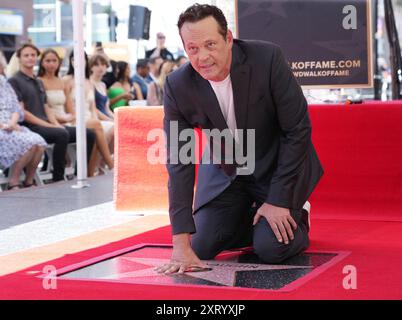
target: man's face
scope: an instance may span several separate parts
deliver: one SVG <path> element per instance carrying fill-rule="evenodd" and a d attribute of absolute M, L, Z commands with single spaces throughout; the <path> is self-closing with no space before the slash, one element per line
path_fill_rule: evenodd
<path fill-rule="evenodd" d="M 21 66 L 25 68 L 30 69 L 34 68 L 35 65 L 37 61 L 37 51 L 29 47 L 27 47 L 23 49 L 20 54 L 20 62 Z"/>
<path fill-rule="evenodd" d="M 138 71 L 137 71 L 140 76 L 144 78 L 148 76 L 149 72 L 149 68 L 147 65 L 146 67 L 142 67 L 138 68 Z"/>
<path fill-rule="evenodd" d="M 164 36 L 157 36 L 157 47 L 160 48 L 164 48 L 165 46 L 166 37 Z"/>
<path fill-rule="evenodd" d="M 229 29 L 228 32 L 226 41 L 218 30 L 219 26 L 216 20 L 211 16 L 208 17 L 195 23 L 184 22 L 180 31 L 185 50 L 188 55 L 190 62 L 193 67 L 204 79 L 214 81 L 222 81 L 227 77 L 230 71 L 232 56 L 233 36 Z"/>

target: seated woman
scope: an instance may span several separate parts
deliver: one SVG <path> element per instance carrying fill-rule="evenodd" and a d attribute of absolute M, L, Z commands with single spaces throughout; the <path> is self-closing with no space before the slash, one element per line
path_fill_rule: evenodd
<path fill-rule="evenodd" d="M 118 71 L 117 76 L 117 81 L 109 88 L 108 92 L 108 96 L 110 100 L 111 109 L 113 110 L 118 107 L 124 106 L 128 106 L 130 100 L 144 100 L 140 87 L 137 83 L 132 83 L 130 79 L 131 69 L 128 63 L 121 61 L 117 61 L 117 68 Z"/>
<path fill-rule="evenodd" d="M 113 154 L 114 148 L 114 115 L 110 108 L 110 102 L 107 93 L 106 85 L 102 80 L 107 71 L 108 66 L 109 62 L 106 56 L 98 53 L 91 56 L 89 60 L 90 77 L 90 81 L 94 87 L 95 99 L 95 103 L 98 113 L 99 119 L 103 120 L 101 122 L 104 129 L 109 146 L 110 153 Z M 103 165 L 100 165 L 98 169 L 100 173 L 104 173 L 102 169 Z"/>
<path fill-rule="evenodd" d="M 95 99 L 94 88 L 89 79 L 89 67 L 87 55 L 85 53 L 85 119 L 87 128 L 94 129 L 96 137 L 96 144 L 97 148 L 94 148 L 90 159 L 88 170 L 88 176 L 94 176 L 98 165 L 97 152 L 101 154 L 102 158 L 110 170 L 114 168 L 114 164 L 110 152 L 108 145 L 108 141 L 105 132 L 109 132 L 113 122 L 109 120 L 100 120 L 95 104 Z M 68 96 L 67 99 L 72 99 L 74 105 L 75 95 L 74 70 L 74 52 L 72 51 L 69 58 L 69 68 L 67 74 L 63 79 L 65 84 Z"/>
<path fill-rule="evenodd" d="M 24 116 L 23 112 L 16 95 L 14 91 L 3 75 L 4 70 L 4 66 L 0 64 L 0 169 L 4 170 L 13 167 L 9 181 L 8 190 L 19 190 L 19 181 L 22 170 L 25 168 L 25 179 L 23 183 L 25 187 L 30 187 L 34 185 L 34 176 L 39 163 L 40 163 L 43 153 L 47 144 L 41 136 L 31 131 L 26 127 L 18 125 L 18 122 L 23 120 Z"/>
<path fill-rule="evenodd" d="M 71 99 L 67 99 L 67 89 L 65 84 L 59 76 L 59 72 L 61 64 L 61 59 L 56 51 L 52 49 L 47 49 L 42 53 L 39 65 L 38 76 L 42 81 L 46 90 L 47 102 L 49 106 L 55 115 L 58 122 L 63 125 L 68 125 L 75 121 L 74 109 Z"/>
<path fill-rule="evenodd" d="M 114 115 L 110 108 L 110 102 L 107 93 L 106 85 L 102 80 L 104 75 L 106 74 L 109 62 L 107 58 L 102 54 L 96 54 L 91 56 L 89 60 L 90 77 L 90 81 L 94 87 L 95 91 L 95 99 L 96 107 L 99 111 L 98 114 L 102 120 L 107 120 L 111 121 L 114 119 Z"/>
<path fill-rule="evenodd" d="M 178 68 L 177 64 L 171 61 L 167 60 L 160 65 L 159 75 L 156 80 L 148 85 L 147 104 L 149 106 L 159 106 L 163 104 L 163 90 L 165 83 L 167 75 L 173 71 Z"/>

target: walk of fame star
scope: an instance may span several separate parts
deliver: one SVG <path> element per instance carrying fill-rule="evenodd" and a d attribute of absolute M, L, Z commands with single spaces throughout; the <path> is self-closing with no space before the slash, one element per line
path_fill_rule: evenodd
<path fill-rule="evenodd" d="M 272 270 L 310 269 L 313 267 L 309 266 L 299 266 L 279 265 L 257 264 L 211 260 L 204 261 L 208 267 L 212 267 L 212 271 L 196 272 L 188 272 L 184 274 L 185 276 L 202 279 L 215 283 L 218 285 L 231 286 L 236 286 L 236 276 L 238 272 L 250 272 Z M 129 272 L 119 274 L 119 279 L 130 279 L 142 277 L 181 277 L 184 275 L 174 274 L 170 275 L 158 274 L 154 268 L 170 262 L 168 259 L 138 258 L 122 258 L 131 262 L 138 263 L 150 266 L 150 268 Z"/>
<path fill-rule="evenodd" d="M 201 285 L 227 287 L 238 287 L 268 289 L 278 290 L 310 273 L 316 268 L 328 262 L 338 254 L 328 253 L 312 253 L 302 254 L 291 259 L 280 265 L 272 265 L 263 263 L 252 253 L 231 253 L 225 257 L 220 256 L 215 260 L 203 261 L 212 271 L 188 272 L 181 274 L 174 274 L 166 275 L 155 272 L 156 267 L 171 262 L 168 258 L 171 251 L 171 247 L 159 247 L 146 246 L 141 249 L 132 251 L 67 273 L 59 277 L 63 279 L 96 279 L 102 281 L 106 281 L 143 284 L 186 285 Z"/>

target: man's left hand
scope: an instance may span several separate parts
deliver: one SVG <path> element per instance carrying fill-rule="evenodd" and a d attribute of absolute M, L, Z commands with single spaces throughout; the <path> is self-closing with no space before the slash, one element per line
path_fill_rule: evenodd
<path fill-rule="evenodd" d="M 293 240 L 294 236 L 293 231 L 297 229 L 297 225 L 293 218 L 291 217 L 289 209 L 275 206 L 267 203 L 264 203 L 259 209 L 256 214 L 254 218 L 253 225 L 256 225 L 260 218 L 262 217 L 266 218 L 278 241 L 282 243 L 288 244 L 289 240 Z"/>

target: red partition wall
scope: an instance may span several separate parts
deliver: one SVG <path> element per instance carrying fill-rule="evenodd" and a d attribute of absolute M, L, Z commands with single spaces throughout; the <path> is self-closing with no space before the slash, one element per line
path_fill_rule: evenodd
<path fill-rule="evenodd" d="M 138 211 L 149 210 L 166 211 L 168 207 L 167 186 L 168 175 L 164 164 L 152 164 L 147 159 L 149 150 L 152 146 L 156 146 L 157 138 L 151 140 L 150 131 L 156 129 L 162 129 L 163 125 L 163 107 L 122 107 L 115 110 L 115 126 L 116 130 L 115 139 L 115 164 L 114 195 L 115 205 L 117 210 L 128 211 Z M 164 141 L 159 141 L 160 145 L 164 145 Z"/>
<path fill-rule="evenodd" d="M 392 103 L 369 103 L 358 105 L 310 105 L 309 110 L 313 126 L 313 141 L 324 168 L 325 174 L 311 197 L 313 218 L 329 218 L 377 220 L 402 220 L 402 102 Z M 167 173 L 164 164 L 151 165 L 147 159 L 147 152 L 154 141 L 147 141 L 147 136 L 150 130 L 162 127 L 163 107 L 117 108 L 116 117 L 117 128 L 116 141 L 115 199 L 117 210 L 168 210 L 167 191 Z"/>
<path fill-rule="evenodd" d="M 324 168 L 325 174 L 313 194 L 311 200 L 313 207 L 313 216 L 329 218 L 383 220 L 402 220 L 402 102 L 380 103 L 370 103 L 351 105 L 312 105 L 309 109 L 313 127 L 313 141 Z"/>

